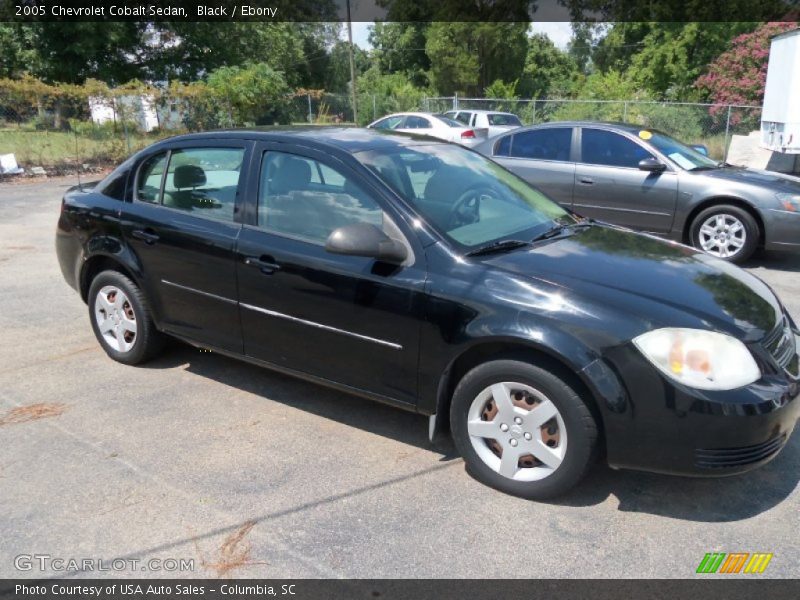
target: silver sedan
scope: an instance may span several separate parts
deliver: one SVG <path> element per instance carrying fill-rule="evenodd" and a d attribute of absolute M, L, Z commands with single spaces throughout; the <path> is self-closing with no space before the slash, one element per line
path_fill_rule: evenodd
<path fill-rule="evenodd" d="M 800 251 L 800 178 L 721 163 L 663 133 L 640 126 L 591 122 L 556 122 L 548 124 L 521 128 L 478 145 L 476 150 L 490 157 L 547 194 L 563 206 L 581 215 L 658 235 L 689 244 L 727 261 L 739 263 L 750 257 L 756 249 Z"/>

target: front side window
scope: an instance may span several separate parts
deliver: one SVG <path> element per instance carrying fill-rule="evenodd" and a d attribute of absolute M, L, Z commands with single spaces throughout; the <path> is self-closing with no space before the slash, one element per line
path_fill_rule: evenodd
<path fill-rule="evenodd" d="M 638 144 L 617 133 L 603 130 L 583 128 L 581 139 L 581 152 L 582 162 L 588 164 L 618 167 L 637 168 L 640 161 L 649 158 L 653 158 L 652 154 Z"/>
<path fill-rule="evenodd" d="M 165 179 L 162 204 L 169 207 L 224 221 L 233 221 L 239 178 L 245 149 L 237 148 L 187 148 L 172 150 Z"/>
<path fill-rule="evenodd" d="M 410 129 L 431 129 L 431 124 L 429 120 L 425 118 L 417 116 L 409 116 L 406 120 L 405 128 Z"/>
<path fill-rule="evenodd" d="M 554 220 L 571 219 L 563 209 L 514 175 L 487 158 L 455 145 L 433 144 L 421 146 L 382 149 L 357 153 L 357 158 L 411 205 L 428 222 L 453 242 L 468 249 L 497 240 L 509 238 L 529 240 L 553 225 Z"/>
<path fill-rule="evenodd" d="M 687 170 L 704 170 L 713 169 L 719 167 L 719 163 L 688 146 L 660 132 L 655 132 L 651 131 L 647 141 L 650 144 L 680 167 Z"/>
<path fill-rule="evenodd" d="M 262 158 L 258 202 L 258 226 L 275 233 L 322 245 L 334 229 L 347 225 L 364 222 L 383 227 L 383 211 L 365 190 L 333 166 L 308 158 L 282 152 L 266 152 Z"/>
<path fill-rule="evenodd" d="M 513 139 L 510 152 L 513 157 L 539 160 L 566 161 L 570 159 L 572 128 L 559 127 L 525 131 L 513 135 Z"/>

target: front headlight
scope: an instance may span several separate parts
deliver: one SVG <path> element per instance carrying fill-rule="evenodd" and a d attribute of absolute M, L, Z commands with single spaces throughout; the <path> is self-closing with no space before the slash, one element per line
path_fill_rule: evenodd
<path fill-rule="evenodd" d="M 635 345 L 659 370 L 672 379 L 689 387 L 710 390 L 729 390 L 747 385 L 759 379 L 761 373 L 751 353 L 741 341 L 724 334 L 702 330 L 675 328 L 664 328 L 642 334 L 632 341 Z"/>
<path fill-rule="evenodd" d="M 776 194 L 784 209 L 791 212 L 800 212 L 800 194 L 784 193 Z"/>

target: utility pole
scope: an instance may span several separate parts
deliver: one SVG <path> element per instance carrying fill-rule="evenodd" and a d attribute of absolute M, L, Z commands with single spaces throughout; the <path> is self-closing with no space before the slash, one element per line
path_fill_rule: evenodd
<path fill-rule="evenodd" d="M 351 15 L 350 0 L 347 0 L 347 19 L 349 48 L 349 57 L 351 81 L 351 91 L 353 115 L 353 119 L 355 123 L 358 123 L 357 99 L 356 80 L 354 58 Z"/>

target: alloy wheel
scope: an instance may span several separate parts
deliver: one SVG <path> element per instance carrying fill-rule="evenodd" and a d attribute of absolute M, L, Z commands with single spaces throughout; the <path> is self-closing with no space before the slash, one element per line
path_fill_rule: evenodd
<path fill-rule="evenodd" d="M 94 309 L 95 320 L 102 338 L 109 347 L 118 352 L 127 352 L 132 349 L 136 340 L 137 330 L 136 316 L 129 299 L 121 289 L 111 284 L 100 289 L 95 298 Z"/>
<path fill-rule="evenodd" d="M 473 401 L 468 412 L 467 430 L 473 448 L 483 462 L 494 471 L 507 478 L 519 481 L 533 481 L 540 480 L 554 473 L 564 459 L 567 448 L 567 432 L 561 415 L 554 403 L 541 392 L 525 384 L 514 382 L 500 382 L 485 388 Z"/>
<path fill-rule="evenodd" d="M 720 258 L 729 258 L 737 254 L 745 246 L 747 233 L 745 226 L 738 218 L 730 214 L 721 213 L 711 216 L 703 222 L 699 230 L 699 243 L 704 252 Z"/>

